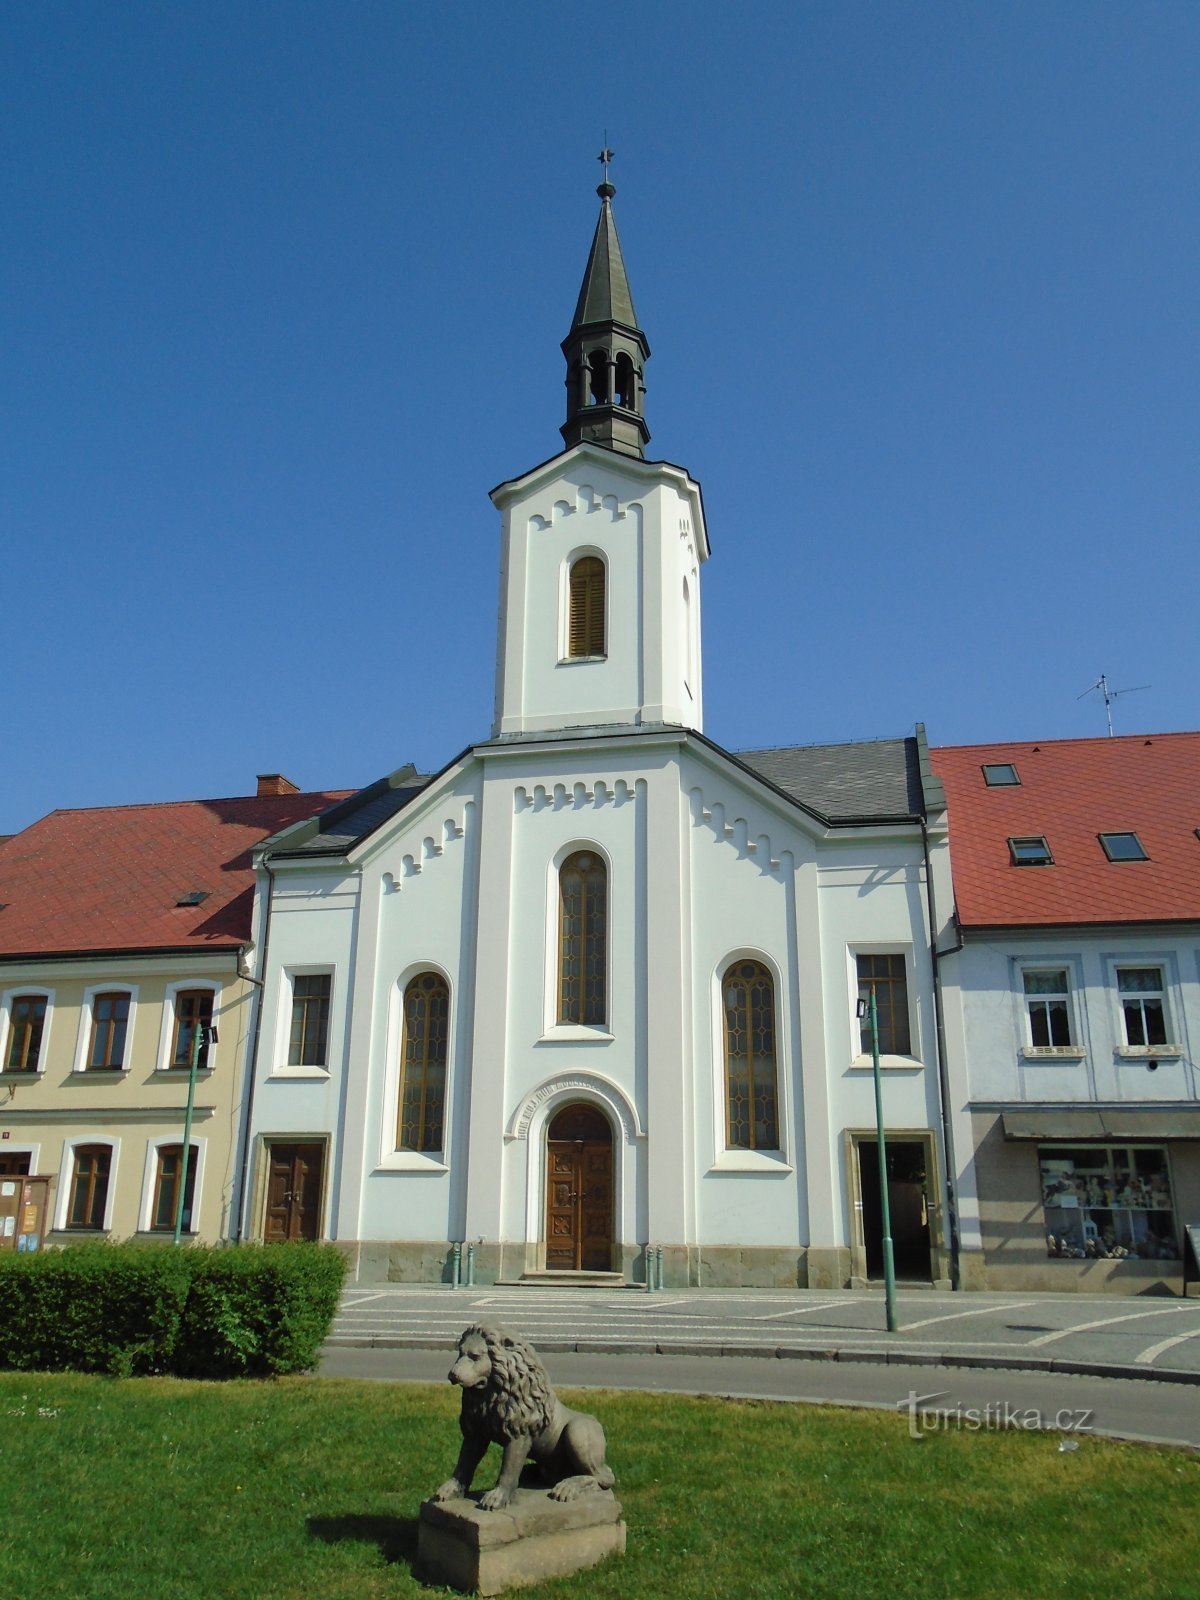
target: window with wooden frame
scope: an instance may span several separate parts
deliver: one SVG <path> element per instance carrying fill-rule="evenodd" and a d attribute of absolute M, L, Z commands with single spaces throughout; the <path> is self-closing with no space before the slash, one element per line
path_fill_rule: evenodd
<path fill-rule="evenodd" d="M 607 1018 L 607 872 L 603 859 L 594 851 L 576 851 L 563 862 L 559 874 L 559 985 L 558 1024 L 590 1026 L 603 1026 Z"/>
<path fill-rule="evenodd" d="M 182 1165 L 182 1144 L 159 1146 L 156 1154 L 155 1177 L 150 1220 L 150 1231 L 174 1231 L 179 1197 L 179 1187 Z M 193 1233 L 194 1199 L 198 1149 L 194 1144 L 189 1146 L 182 1224 L 184 1233 Z"/>
<path fill-rule="evenodd" d="M 197 1031 L 201 1033 L 197 1061 L 198 1071 L 208 1068 L 214 995 L 209 989 L 180 990 L 175 996 L 173 1033 L 169 1066 L 178 1069 L 190 1069 L 192 1051 Z"/>
<path fill-rule="evenodd" d="M 396 1149 L 435 1154 L 443 1149 L 449 1022 L 449 987 L 440 974 L 426 971 L 413 978 L 404 990 L 400 1078 Z"/>
<path fill-rule="evenodd" d="M 92 1021 L 85 1066 L 86 1070 L 119 1070 L 123 1069 L 131 997 L 129 993 L 113 991 L 96 994 L 92 1000 Z"/>
<path fill-rule="evenodd" d="M 288 1064 L 294 1066 L 326 1066 L 327 1060 L 329 1010 L 331 990 L 331 973 L 299 974 L 292 978 L 292 1010 L 289 1041 Z"/>
<path fill-rule="evenodd" d="M 596 556 L 584 556 L 574 562 L 570 569 L 569 580 L 567 655 L 569 659 L 599 658 L 606 654 L 605 632 L 606 610 L 606 571 L 604 562 Z"/>
<path fill-rule="evenodd" d="M 728 968 L 722 980 L 727 1147 L 774 1151 L 780 1148 L 778 1124 L 775 1004 L 773 978 L 763 963 L 740 959 Z"/>
<path fill-rule="evenodd" d="M 859 997 L 868 1001 L 873 986 L 875 991 L 879 1049 L 881 1054 L 906 1056 L 911 1054 L 911 1041 L 905 956 L 901 954 L 861 953 L 856 958 Z M 873 1053 L 869 1009 L 861 1021 L 860 1050 L 865 1056 Z"/>
<path fill-rule="evenodd" d="M 4 1059 L 4 1070 L 8 1072 L 36 1072 L 38 1068 L 47 1002 L 45 995 L 15 995 L 10 1006 L 8 1043 Z"/>
<path fill-rule="evenodd" d="M 71 1183 L 65 1227 L 69 1229 L 103 1231 L 111 1166 L 112 1151 L 110 1145 L 81 1145 L 74 1149 Z"/>

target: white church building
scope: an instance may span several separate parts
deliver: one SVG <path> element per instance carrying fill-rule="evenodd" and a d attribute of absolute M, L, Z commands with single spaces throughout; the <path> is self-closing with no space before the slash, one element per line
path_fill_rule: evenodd
<path fill-rule="evenodd" d="M 954 1156 L 945 1121 L 934 949 L 947 941 L 951 899 L 943 798 L 923 738 L 728 753 L 703 735 L 701 575 L 710 547 L 699 485 L 683 467 L 646 458 L 643 369 L 650 350 L 634 310 L 605 179 L 594 241 L 565 350 L 569 397 L 561 453 L 491 491 L 499 516 L 500 613 L 493 730 L 429 778 L 406 767 L 259 848 L 253 966 L 262 1001 L 245 1087 L 243 1235 L 256 1238 L 323 1237 L 342 1243 L 362 1280 L 448 1281 L 457 1244 L 471 1246 L 476 1283 L 579 1274 L 582 1281 L 644 1282 L 649 1248 L 668 1285 L 840 1287 L 879 1275 L 881 1231 L 872 1060 L 856 1001 L 872 982 L 878 999 L 897 1274 L 942 1285 L 958 1279 L 952 1215 Z"/>

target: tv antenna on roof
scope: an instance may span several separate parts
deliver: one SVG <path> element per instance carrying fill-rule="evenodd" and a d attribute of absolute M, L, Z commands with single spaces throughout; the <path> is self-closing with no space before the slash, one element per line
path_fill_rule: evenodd
<path fill-rule="evenodd" d="M 1106 713 L 1108 737 L 1114 736 L 1111 706 L 1113 700 L 1121 695 L 1134 692 L 1140 692 L 1150 689 L 1153 685 L 1143 685 L 1114 690 L 1110 688 L 1106 675 L 1102 673 L 1096 682 L 1083 692 L 1077 699 L 1098 691 L 1103 695 Z"/>

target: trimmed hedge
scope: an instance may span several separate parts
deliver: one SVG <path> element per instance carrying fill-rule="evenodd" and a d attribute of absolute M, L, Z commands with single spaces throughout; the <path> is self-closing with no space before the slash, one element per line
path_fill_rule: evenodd
<path fill-rule="evenodd" d="M 0 1254 L 0 1367 L 28 1370 L 70 1370 L 124 1376 L 158 1373 L 208 1377 L 263 1376 L 302 1371 L 313 1365 L 336 1311 L 345 1270 L 345 1259 L 333 1246 L 300 1242 L 292 1244 L 173 1248 L 130 1244 L 85 1243 L 35 1254 Z"/>
<path fill-rule="evenodd" d="M 268 1376 L 310 1369 L 336 1313 L 346 1266 L 344 1257 L 333 1246 L 293 1243 L 234 1247 L 208 1251 L 197 1261 L 180 1327 L 174 1369 L 178 1374 L 199 1377 Z"/>

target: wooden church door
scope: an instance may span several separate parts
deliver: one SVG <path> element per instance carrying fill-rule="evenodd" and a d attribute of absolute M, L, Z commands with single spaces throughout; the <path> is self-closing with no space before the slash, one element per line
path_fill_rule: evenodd
<path fill-rule="evenodd" d="M 612 1269 L 613 1225 L 613 1164 L 612 1131 L 605 1115 L 592 1105 L 575 1103 L 557 1114 L 550 1123 L 547 1138 L 546 1223 L 546 1270 L 608 1271 Z"/>

